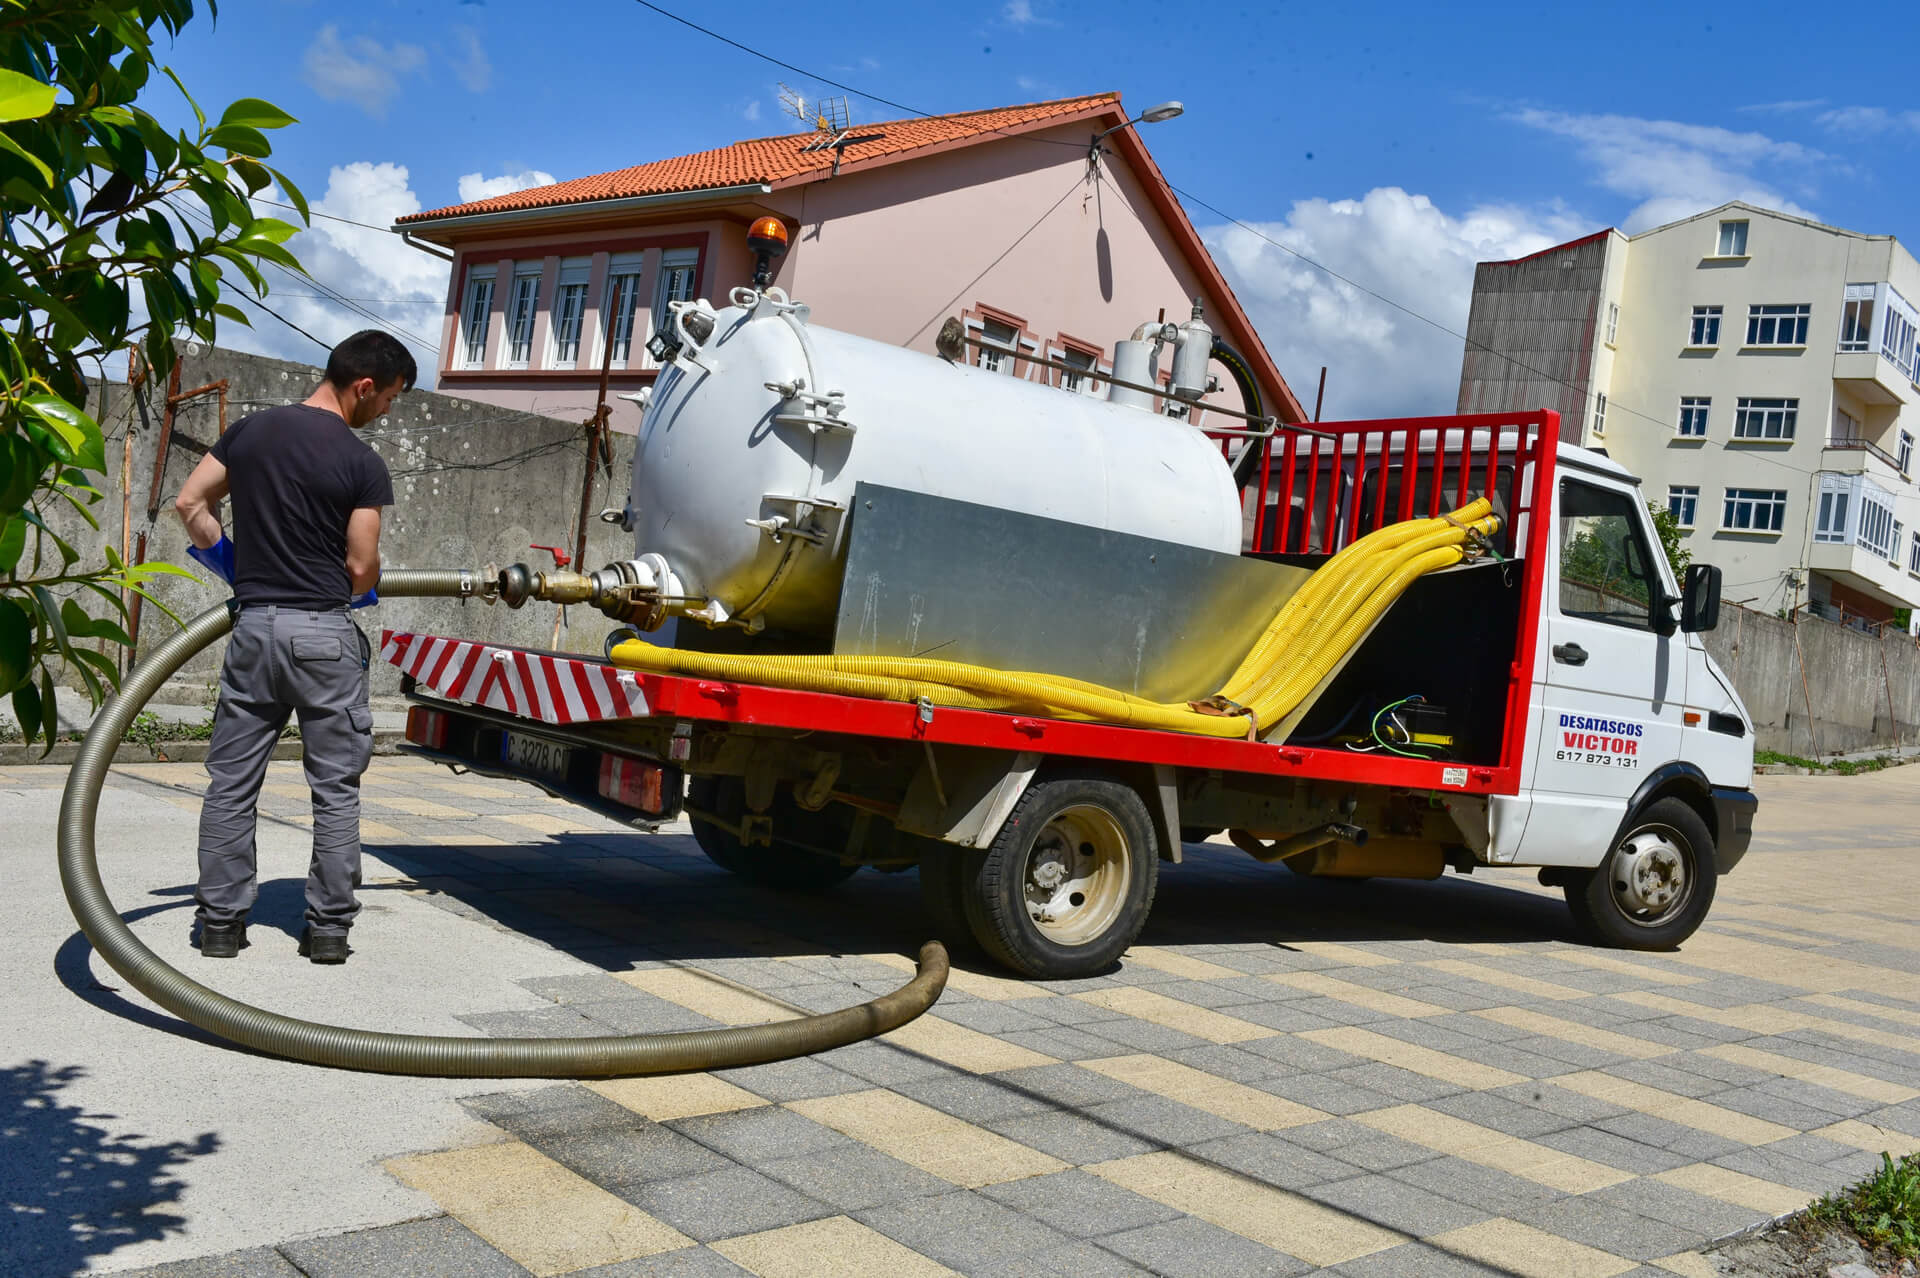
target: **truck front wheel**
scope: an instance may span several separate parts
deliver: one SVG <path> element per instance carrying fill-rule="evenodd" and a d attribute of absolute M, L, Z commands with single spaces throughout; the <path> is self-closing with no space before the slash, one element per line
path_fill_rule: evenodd
<path fill-rule="evenodd" d="M 1671 950 L 1692 935 L 1706 917 L 1715 893 L 1716 879 L 1713 839 L 1700 815 L 1683 800 L 1671 797 L 1658 800 L 1637 813 L 1599 868 L 1567 876 L 1563 888 L 1577 927 L 1590 941 L 1614 947 L 1644 950 Z"/>
<path fill-rule="evenodd" d="M 1109 968 L 1141 932 L 1157 886 L 1158 857 L 1151 818 L 1143 802 L 1129 786 L 1083 774 L 1036 782 L 1027 790 L 984 854 L 966 858 L 959 888 L 971 932 L 992 957 L 1025 975 L 1045 980 L 1089 976 Z"/>

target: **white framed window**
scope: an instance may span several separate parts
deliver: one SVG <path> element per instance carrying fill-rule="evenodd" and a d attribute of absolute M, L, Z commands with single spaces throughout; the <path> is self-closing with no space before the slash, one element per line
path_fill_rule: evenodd
<path fill-rule="evenodd" d="M 484 366 L 497 269 L 494 265 L 469 267 L 461 310 L 461 363 L 464 368 L 478 368 Z"/>
<path fill-rule="evenodd" d="M 1668 492 L 1668 509 L 1681 529 L 1695 527 L 1699 489 L 1698 485 L 1670 485 Z"/>
<path fill-rule="evenodd" d="M 1860 546 L 1881 558 L 1892 558 L 1896 525 L 1889 500 L 1872 485 L 1862 485 L 1860 492 L 1859 523 L 1856 539 Z"/>
<path fill-rule="evenodd" d="M 1679 411 L 1677 434 L 1683 438 L 1702 438 L 1706 436 L 1711 403 L 1711 397 L 1696 397 L 1682 396 L 1679 401 Z"/>
<path fill-rule="evenodd" d="M 670 249 L 663 252 L 652 301 L 652 329 L 656 332 L 671 322 L 671 303 L 677 301 L 685 302 L 694 300 L 698 262 L 698 251 L 694 249 Z"/>
<path fill-rule="evenodd" d="M 1732 434 L 1735 439 L 1790 441 L 1796 436 L 1798 397 L 1738 397 L 1735 421 Z"/>
<path fill-rule="evenodd" d="M 1787 495 L 1786 490 L 1770 490 L 1743 488 L 1726 488 L 1721 526 L 1725 529 L 1740 531 L 1779 532 L 1783 529 Z"/>
<path fill-rule="evenodd" d="M 1605 434 L 1607 403 L 1607 396 L 1603 393 L 1596 393 L 1592 428 L 1595 435 L 1601 435 Z"/>
<path fill-rule="evenodd" d="M 610 256 L 601 310 L 602 340 L 611 345 L 609 368 L 616 370 L 628 369 L 632 351 L 635 319 L 645 256 L 643 252 L 614 254 Z"/>
<path fill-rule="evenodd" d="M 1703 306 L 1693 306 L 1689 334 L 1688 345 L 1692 347 L 1717 347 L 1723 308 L 1719 306 Z"/>
<path fill-rule="evenodd" d="M 1830 444 L 1837 444 L 1865 439 L 1861 422 L 1836 404 L 1833 411 L 1833 422 L 1829 438 Z"/>
<path fill-rule="evenodd" d="M 1907 548 L 1907 570 L 1909 574 L 1920 577 L 1920 530 L 1909 533 L 1909 540 Z"/>
<path fill-rule="evenodd" d="M 1889 563 L 1897 569 L 1900 564 L 1900 554 L 1906 542 L 1903 523 L 1896 519 L 1893 523 L 1886 556 Z"/>
<path fill-rule="evenodd" d="M 1916 335 L 1916 319 L 1914 313 L 1897 292 L 1889 287 L 1884 325 L 1881 351 L 1910 380 L 1920 371 L 1915 359 Z"/>
<path fill-rule="evenodd" d="M 1843 312 L 1838 347 L 1840 352 L 1868 352 L 1872 345 L 1876 284 L 1850 284 L 1845 286 L 1843 301 Z"/>
<path fill-rule="evenodd" d="M 580 257 L 560 259 L 551 317 L 548 367 L 570 369 L 577 366 L 591 264 L 591 258 Z"/>
<path fill-rule="evenodd" d="M 1604 341 L 1607 346 L 1615 346 L 1617 337 L 1619 316 L 1619 307 L 1617 303 L 1609 302 Z"/>
<path fill-rule="evenodd" d="M 1910 431 L 1900 430 L 1898 438 L 1896 461 L 1897 468 L 1903 475 L 1910 473 L 1914 442 L 1914 437 Z"/>
<path fill-rule="evenodd" d="M 1745 344 L 1749 346 L 1805 346 L 1810 318 L 1811 304 L 1757 304 L 1749 307 Z"/>
<path fill-rule="evenodd" d="M 1729 220 L 1720 222 L 1715 256 L 1726 257 L 1739 257 L 1747 255 L 1747 238 L 1749 223 L 1745 220 Z"/>
<path fill-rule="evenodd" d="M 1847 541 L 1851 500 L 1851 484 L 1838 476 L 1823 476 L 1823 483 L 1816 511 L 1814 542 L 1840 543 Z M 1825 482 L 1831 480 L 1841 480 L 1837 483 Z"/>
<path fill-rule="evenodd" d="M 1011 325 L 989 317 L 980 321 L 980 344 L 976 349 L 975 364 L 988 371 L 1010 375 L 1014 374 L 1019 346 L 1020 330 Z"/>
<path fill-rule="evenodd" d="M 507 351 L 502 366 L 519 369 L 528 367 L 531 354 L 543 262 L 516 262 L 507 312 Z"/>
<path fill-rule="evenodd" d="M 1817 543 L 1839 544 L 1852 543 L 1897 564 L 1897 556 L 1903 543 L 1903 528 L 1895 517 L 1892 495 L 1865 476 L 1821 473 L 1813 539 Z"/>

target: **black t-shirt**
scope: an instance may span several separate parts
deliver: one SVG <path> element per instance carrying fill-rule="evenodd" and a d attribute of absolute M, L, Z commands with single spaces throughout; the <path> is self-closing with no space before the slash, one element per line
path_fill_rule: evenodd
<path fill-rule="evenodd" d="M 334 608 L 350 602 L 352 584 L 345 563 L 347 527 L 352 510 L 392 505 L 394 496 L 387 464 L 335 413 L 305 405 L 286 405 L 254 413 L 235 424 L 209 450 L 228 470 L 236 562 L 234 597 L 242 604 L 276 604 L 307 608 Z"/>

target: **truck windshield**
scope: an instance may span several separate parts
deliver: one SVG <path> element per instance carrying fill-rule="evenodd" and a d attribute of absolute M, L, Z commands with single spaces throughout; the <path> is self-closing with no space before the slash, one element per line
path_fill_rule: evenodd
<path fill-rule="evenodd" d="M 1663 595 L 1632 496 L 1570 479 L 1561 482 L 1559 530 L 1559 606 L 1564 615 L 1642 629 L 1652 629 L 1652 603 Z"/>

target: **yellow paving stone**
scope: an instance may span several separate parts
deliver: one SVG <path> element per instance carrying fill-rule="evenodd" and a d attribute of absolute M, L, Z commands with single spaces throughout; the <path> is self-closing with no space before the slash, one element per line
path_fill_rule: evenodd
<path fill-rule="evenodd" d="M 1552 1037 L 1635 1059 L 1648 1059 L 1669 1054 L 1676 1050 L 1671 1046 L 1638 1038 L 1527 1009 L 1514 1007 L 1498 1007 L 1475 1011 L 1473 1015 L 1534 1034 Z"/>
<path fill-rule="evenodd" d="M 950 968 L 946 987 L 989 1001 L 1006 1001 L 1020 999 L 1056 997 L 1043 986 L 993 975 L 973 972 L 958 968 Z M 895 953 L 870 953 L 857 956 L 909 974 L 918 970 L 914 959 Z"/>
<path fill-rule="evenodd" d="M 709 1074 L 694 1074 L 647 1076 L 587 1082 L 588 1088 L 645 1117 L 662 1122 L 676 1119 L 759 1107 L 769 1103 L 764 1098 Z"/>
<path fill-rule="evenodd" d="M 957 1273 L 844 1215 L 724 1240 L 712 1244 L 712 1249 L 761 1278 L 940 1278 Z"/>
<path fill-rule="evenodd" d="M 1572 1194 L 1581 1194 L 1636 1178 L 1633 1174 L 1448 1115 L 1424 1106 L 1409 1104 L 1354 1115 L 1353 1120 L 1412 1143 L 1515 1175 Z"/>
<path fill-rule="evenodd" d="M 261 788 L 262 793 L 284 798 L 304 801 L 310 799 L 311 789 L 303 784 L 269 782 L 263 784 Z"/>
<path fill-rule="evenodd" d="M 363 818 L 360 824 L 360 832 L 363 840 L 376 840 L 383 843 L 409 843 L 415 841 L 415 836 L 392 826 L 376 821 Z"/>
<path fill-rule="evenodd" d="M 1237 970 L 1183 955 L 1175 951 L 1153 946 L 1135 945 L 1124 954 L 1123 960 L 1193 980 L 1210 980 L 1235 977 L 1245 975 Z"/>
<path fill-rule="evenodd" d="M 1636 991 L 1610 996 L 1641 1005 L 1761 1034 L 1778 1034 L 1803 1029 L 1816 1029 L 1839 1036 L 1903 1050 L 1911 1050 L 1914 1042 L 1912 1035 L 1891 1032 L 1822 1017 L 1788 1006 L 1753 1004 L 1730 1008 L 1714 1008 L 1644 991 Z"/>
<path fill-rule="evenodd" d="M 1748 922 L 1737 918 L 1715 920 L 1713 926 L 1718 929 L 1731 931 L 1737 935 L 1750 936 L 1757 939 L 1818 948 L 1835 944 L 1833 940 L 1798 934 L 1781 929 Z"/>
<path fill-rule="evenodd" d="M 1498 1218 L 1427 1238 L 1428 1243 L 1496 1267 L 1521 1278 L 1609 1278 L 1637 1267 L 1636 1262 L 1560 1237 L 1510 1219 Z"/>
<path fill-rule="evenodd" d="M 1701 1049 L 1703 1053 L 1752 1068 L 1762 1070 L 1886 1104 L 1897 1104 L 1920 1097 L 1920 1091 L 1899 1084 L 1834 1067 L 1821 1065 L 1739 1044 L 1723 1044 Z"/>
<path fill-rule="evenodd" d="M 873 1089 L 855 1093 L 787 1102 L 786 1107 L 905 1162 L 963 1187 L 974 1188 L 1065 1170 L 1069 1164 L 886 1089 Z"/>
<path fill-rule="evenodd" d="M 1800 1134 L 1798 1130 L 1703 1101 L 1595 1071 L 1582 1071 L 1553 1078 L 1553 1084 L 1591 1097 L 1751 1145 L 1763 1144 Z"/>
<path fill-rule="evenodd" d="M 1332 998 L 1388 1015 L 1407 1018 L 1450 1015 L 1453 1010 L 1347 981 L 1318 972 L 1286 972 L 1269 974 L 1264 977 L 1268 981 Z"/>
<path fill-rule="evenodd" d="M 1398 1245 L 1408 1238 L 1358 1218 L 1173 1151 L 1161 1151 L 1087 1166 L 1083 1169 L 1134 1192 L 1316 1266 L 1334 1265 Z"/>
<path fill-rule="evenodd" d="M 1533 996 L 1555 1000 L 1578 1000 L 1592 997 L 1592 992 L 1518 975 L 1507 971 L 1463 960 L 1428 960 L 1419 965 Z"/>
<path fill-rule="evenodd" d="M 1696 1163 L 1654 1174 L 1654 1179 L 1697 1193 L 1770 1215 L 1781 1215 L 1804 1208 L 1812 1198 L 1807 1192 L 1710 1164 Z"/>
<path fill-rule="evenodd" d="M 1396 959 L 1356 947 L 1334 942 L 1294 940 L 1285 942 L 1287 948 L 1316 957 L 1326 958 L 1348 966 L 1367 967 L 1391 965 L 1400 961 Z"/>
<path fill-rule="evenodd" d="M 1525 1076 L 1458 1056 L 1423 1047 L 1357 1027 L 1337 1027 L 1301 1032 L 1298 1036 L 1327 1047 L 1365 1057 L 1437 1079 L 1476 1089 L 1488 1089 L 1530 1081 Z"/>
<path fill-rule="evenodd" d="M 1582 949 L 1548 951 L 1544 957 L 1586 967 L 1632 976 L 1654 984 L 1681 985 L 1698 983 L 1705 978 L 1695 974 L 1670 971 L 1645 963 L 1636 962 Z"/>
<path fill-rule="evenodd" d="M 1138 987 L 1114 987 L 1082 992 L 1072 997 L 1220 1044 L 1227 1044 L 1272 1037 L 1277 1033 L 1274 1029 L 1238 1019 Z"/>
<path fill-rule="evenodd" d="M 1162 1057 L 1140 1054 L 1077 1062 L 1086 1068 L 1257 1130 L 1274 1130 L 1321 1121 L 1331 1116 L 1324 1112 Z"/>
<path fill-rule="evenodd" d="M 1716 902 L 1715 912 L 1730 908 L 1741 916 L 1803 929 L 1816 924 L 1823 929 L 1878 943 L 1907 949 L 1920 948 L 1920 938 L 1910 923 L 1895 921 L 1869 913 L 1856 913 L 1844 911 L 1820 911 L 1810 914 L 1805 907 L 1745 903 L 1729 907 Z"/>
<path fill-rule="evenodd" d="M 1810 1133 L 1872 1153 L 1890 1152 L 1897 1158 L 1920 1151 L 1920 1139 L 1902 1132 L 1857 1120 L 1843 1120 Z"/>
<path fill-rule="evenodd" d="M 1687 1252 L 1653 1260 L 1650 1264 L 1685 1278 L 1721 1278 L 1721 1271 L 1704 1256 L 1696 1252 Z"/>
<path fill-rule="evenodd" d="M 1893 1022 L 1916 1026 L 1920 1026 L 1920 1011 L 1908 1010 L 1830 994 L 1816 994 L 1803 997 L 1801 1001 L 1872 1016 Z"/>
<path fill-rule="evenodd" d="M 492 819 L 508 822 L 539 833 L 553 835 L 585 831 L 591 828 L 580 820 L 563 818 L 545 813 L 505 813 L 501 814 L 490 814 Z"/>
<path fill-rule="evenodd" d="M 991 1073 L 1003 1070 L 1058 1063 L 1057 1058 L 1014 1044 L 927 1013 L 886 1034 L 884 1041 L 975 1073 Z"/>
<path fill-rule="evenodd" d="M 467 846 L 472 847 L 495 846 L 509 846 L 506 841 L 487 835 L 476 832 L 463 832 L 455 834 L 431 834 L 417 837 L 429 844 L 444 846 Z"/>
<path fill-rule="evenodd" d="M 385 1165 L 403 1183 L 427 1193 L 445 1210 L 493 1246 L 539 1276 L 620 1262 L 693 1245 L 692 1239 L 520 1142 L 508 1142 L 391 1160 Z"/>
<path fill-rule="evenodd" d="M 1672 962 L 1819 992 L 1831 992 L 1859 988 L 1874 988 L 1890 975 L 1885 969 L 1806 950 L 1703 930 L 1684 943 Z"/>
<path fill-rule="evenodd" d="M 614 977 L 644 991 L 726 1024 L 735 1025 L 764 1023 L 792 1018 L 796 1014 L 790 1007 L 736 985 L 712 974 L 678 967 L 611 973 Z"/>
<path fill-rule="evenodd" d="M 472 813 L 469 809 L 453 807 L 417 797 L 409 793 L 377 792 L 365 796 L 370 804 L 421 817 L 467 820 L 472 818 Z"/>

